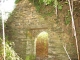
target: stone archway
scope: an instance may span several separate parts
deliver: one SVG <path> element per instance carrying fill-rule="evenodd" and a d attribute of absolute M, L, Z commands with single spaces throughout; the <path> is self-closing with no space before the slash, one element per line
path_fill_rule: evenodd
<path fill-rule="evenodd" d="M 66 43 L 68 48 L 70 49 L 68 50 L 72 58 L 73 57 L 75 56 L 76 59 L 76 50 L 74 45 L 70 45 L 72 44 L 72 39 L 71 41 L 69 36 L 71 35 L 66 34 L 65 30 L 66 29 L 62 27 L 66 27 L 62 25 L 64 25 L 61 21 L 63 21 L 62 19 L 60 22 L 56 23 L 58 21 L 54 19 L 56 18 L 55 17 L 54 15 L 49 17 L 48 19 L 43 19 L 45 18 L 41 16 L 36 10 L 36 9 L 33 4 L 32 4 L 27 0 L 22 0 L 17 6 L 17 7 L 13 12 L 13 13 L 8 20 L 6 24 L 7 24 L 7 28 L 6 28 L 9 38 L 10 41 L 14 42 L 14 46 L 13 47 L 15 51 L 16 53 L 17 51 L 17 54 L 25 60 L 26 56 L 30 54 L 33 54 L 34 49 L 33 44 L 35 37 L 42 31 L 47 31 L 49 34 L 49 39 L 48 54 L 48 60 L 54 60 L 52 59 L 57 60 L 68 60 L 68 58 L 63 48 L 63 44 L 61 43 L 65 42 Z"/>
<path fill-rule="evenodd" d="M 34 46 L 36 43 L 36 48 L 35 46 L 36 50 L 36 58 L 39 59 L 37 58 L 41 59 L 48 58 L 48 39 L 49 41 L 48 33 L 44 31 L 42 32 L 40 32 L 37 37 L 35 41 L 35 42 Z"/>

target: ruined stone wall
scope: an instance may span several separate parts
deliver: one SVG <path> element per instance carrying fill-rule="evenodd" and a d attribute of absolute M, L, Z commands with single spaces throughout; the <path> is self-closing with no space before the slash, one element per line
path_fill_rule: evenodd
<path fill-rule="evenodd" d="M 48 60 L 54 60 L 52 59 L 57 60 L 68 60 L 67 54 L 66 53 L 63 47 L 63 44 L 64 46 L 66 42 L 67 49 L 72 59 L 73 57 L 75 58 L 77 57 L 76 52 L 76 50 L 74 44 L 70 42 L 71 40 L 70 41 L 70 36 L 67 34 L 66 33 L 64 29 L 61 25 L 65 25 L 64 24 L 60 22 L 61 23 L 57 23 L 56 24 L 57 20 L 55 20 L 55 14 L 53 18 L 52 15 L 50 18 L 46 19 L 45 19 L 37 12 L 35 7 L 34 7 L 32 3 L 31 3 L 27 0 L 23 1 L 25 0 L 22 1 L 18 4 L 16 8 L 13 12 L 11 16 L 8 20 L 6 24 L 7 27 L 6 27 L 8 38 L 9 36 L 9 41 L 15 42 L 14 43 L 13 47 L 14 49 L 20 57 L 21 57 L 25 60 L 26 56 L 30 54 L 34 54 L 34 42 L 36 37 L 37 39 L 37 36 L 40 32 L 45 31 L 49 34 L 49 38 L 48 53 Z"/>

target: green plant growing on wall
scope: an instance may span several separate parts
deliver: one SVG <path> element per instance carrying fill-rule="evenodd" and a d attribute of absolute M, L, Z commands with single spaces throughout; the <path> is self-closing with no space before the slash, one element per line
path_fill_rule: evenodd
<path fill-rule="evenodd" d="M 69 16 L 66 16 L 65 19 L 65 23 L 66 25 L 70 24 L 70 20 Z"/>
<path fill-rule="evenodd" d="M 0 36 L 0 55 L 1 57 L 3 53 L 3 49 L 2 40 Z"/>
<path fill-rule="evenodd" d="M 61 10 L 62 10 L 63 6 L 63 5 L 59 3 L 58 5 L 58 9 Z"/>
<path fill-rule="evenodd" d="M 0 16 L 0 18 L 0 31 L 2 29 L 1 27 L 2 21 Z"/>
<path fill-rule="evenodd" d="M 52 1 L 53 3 L 53 0 L 43 0 L 44 4 L 46 5 L 51 4 Z"/>
<path fill-rule="evenodd" d="M 16 4 L 20 2 L 22 0 L 15 0 L 15 2 Z"/>
<path fill-rule="evenodd" d="M 66 25 L 70 24 L 71 16 L 70 17 L 70 12 L 69 9 L 65 17 L 65 23 Z"/>
<path fill-rule="evenodd" d="M 48 39 L 48 33 L 44 31 L 40 33 L 37 38 L 38 42 L 42 43 L 43 41 L 45 48 L 46 46 L 46 45 L 48 42 L 49 37 Z"/>
<path fill-rule="evenodd" d="M 65 4 L 68 4 L 68 1 L 65 1 Z"/>
<path fill-rule="evenodd" d="M 23 60 L 16 54 L 18 53 L 14 53 L 16 52 L 12 49 L 13 48 L 8 45 L 11 43 L 7 42 L 6 42 L 5 46 L 6 44 L 5 48 L 6 46 L 6 60 Z"/>
<path fill-rule="evenodd" d="M 27 55 L 25 60 L 35 60 L 35 56 L 32 54 L 28 54 L 30 55 Z"/>

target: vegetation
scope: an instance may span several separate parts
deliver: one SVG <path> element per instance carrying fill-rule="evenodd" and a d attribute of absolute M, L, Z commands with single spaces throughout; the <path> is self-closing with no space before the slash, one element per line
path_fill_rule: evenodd
<path fill-rule="evenodd" d="M 15 0 L 15 2 L 16 4 L 20 2 L 22 0 Z"/>
<path fill-rule="evenodd" d="M 36 57 L 32 54 L 28 54 L 30 55 L 27 55 L 25 60 L 35 60 Z"/>
<path fill-rule="evenodd" d="M 58 11 L 62 11 L 64 5 L 68 5 L 68 1 L 64 1 L 62 4 L 60 0 L 30 0 L 30 2 L 32 2 L 35 6 L 37 11 L 45 17 L 45 16 L 53 16 L 55 13 L 58 19 L 59 12 Z M 70 11 L 66 12 L 66 15 L 64 13 L 65 19 L 64 20 L 65 25 L 67 25 L 70 24 L 71 21 Z M 46 8 L 46 7 L 48 7 Z M 43 7 L 43 8 L 42 8 Z M 47 8 L 48 8 L 48 9 Z"/>
<path fill-rule="evenodd" d="M 65 17 L 65 23 L 66 25 L 70 24 L 71 20 L 70 12 L 69 9 Z"/>
<path fill-rule="evenodd" d="M 63 4 L 60 4 L 59 0 L 29 0 L 31 1 L 34 2 L 35 5 L 38 12 L 40 11 L 40 9 L 43 9 L 43 11 L 45 11 L 45 15 L 49 16 L 53 14 L 55 10 L 54 9 L 56 9 L 57 12 L 57 9 L 61 11 L 63 9 Z M 23 60 L 16 54 L 16 52 L 14 51 L 11 46 L 9 46 L 11 43 L 7 41 L 6 43 L 6 60 Z M 70 11 L 67 12 L 65 15 L 65 17 L 64 17 L 64 22 L 67 25 L 70 24 L 71 21 Z M 46 40 L 48 40 L 48 38 L 45 38 L 48 37 L 48 34 L 45 34 L 41 36 L 41 35 L 38 36 L 39 38 L 38 41 L 41 42 L 43 39 L 46 39 L 43 41 L 44 42 L 44 46 L 47 46 L 46 42 L 47 43 Z M 34 60 L 35 59 L 35 56 L 31 54 L 26 56 L 26 59 L 25 60 Z M 52 7 L 50 11 L 49 10 L 46 12 L 46 9 L 45 8 L 42 8 L 42 6 L 46 7 L 46 6 L 52 6 Z M 30 38 L 32 38 L 31 34 L 29 32 L 27 33 L 27 37 L 29 35 Z M 16 0 L 15 3 L 19 3 L 21 0 Z M 66 1 L 65 4 L 68 4 L 68 2 Z M 0 44 L 2 44 L 2 41 L 0 41 Z M 2 55 L 2 52 L 0 52 L 0 55 Z M 1 23 L 1 19 L 0 19 L 0 23 Z M 0 27 L 0 30 L 1 30 L 1 27 Z M 0 25 L 1 26 L 1 25 Z M 7 38 L 7 37 L 6 37 Z M 1 46 L 1 45 L 0 45 Z M 2 48 L 1 48 L 2 49 Z"/>
<path fill-rule="evenodd" d="M 6 49 L 6 60 L 22 60 L 15 52 L 12 48 L 13 47 L 8 46 L 11 44 L 8 40 L 5 45 Z M 2 39 L 0 37 L 0 59 L 3 54 L 3 50 Z"/>
<path fill-rule="evenodd" d="M 6 60 L 22 60 L 12 48 L 13 47 L 11 47 L 8 45 L 12 43 L 9 42 L 6 42 Z"/>
<path fill-rule="evenodd" d="M 0 58 L 3 57 L 3 50 L 2 39 L 0 37 Z"/>
<path fill-rule="evenodd" d="M 39 43 L 43 42 L 45 45 L 46 47 L 46 39 L 48 42 L 48 33 L 44 31 L 40 33 L 37 38 L 38 42 L 41 42 Z"/>
<path fill-rule="evenodd" d="M 1 29 L 1 25 L 2 27 L 1 23 L 2 25 L 1 16 L 0 18 L 0 31 Z"/>

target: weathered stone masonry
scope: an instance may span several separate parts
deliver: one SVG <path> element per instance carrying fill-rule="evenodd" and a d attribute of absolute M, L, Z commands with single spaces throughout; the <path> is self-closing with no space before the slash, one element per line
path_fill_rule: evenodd
<path fill-rule="evenodd" d="M 13 49 L 14 47 L 14 49 L 20 57 L 21 57 L 25 60 L 26 56 L 30 54 L 34 54 L 34 41 L 37 36 L 40 32 L 44 31 L 48 32 L 49 36 L 49 45 L 48 52 L 49 50 L 48 56 L 48 60 L 54 60 L 52 59 L 57 60 L 68 60 L 68 58 L 63 48 L 63 44 L 66 39 L 70 40 L 69 39 L 70 37 L 62 30 L 64 29 L 59 29 L 62 27 L 54 23 L 56 22 L 52 17 L 51 20 L 47 19 L 49 20 L 45 20 L 37 11 L 36 13 L 36 8 L 34 7 L 32 3 L 31 4 L 28 0 L 24 1 L 24 0 L 22 1 L 18 4 L 16 8 L 13 12 L 13 13 L 9 19 L 8 18 L 7 25 L 7 31 L 9 38 L 9 40 L 14 42 Z M 72 52 L 69 50 L 70 51 L 69 53 L 71 56 L 74 55 L 74 52 Z M 74 50 L 76 49 L 72 48 L 70 48 Z M 50 21 L 52 22 L 49 22 Z"/>

